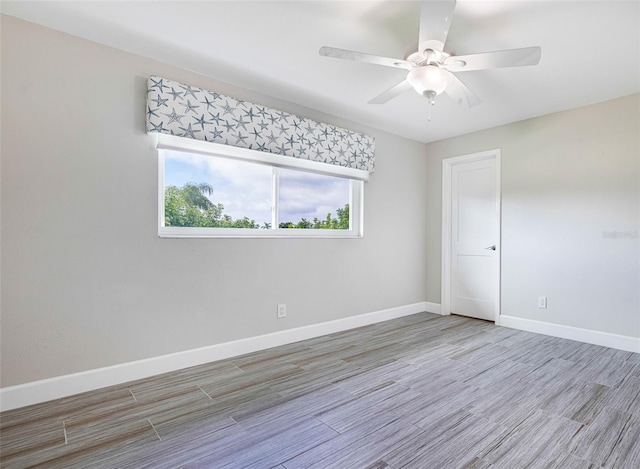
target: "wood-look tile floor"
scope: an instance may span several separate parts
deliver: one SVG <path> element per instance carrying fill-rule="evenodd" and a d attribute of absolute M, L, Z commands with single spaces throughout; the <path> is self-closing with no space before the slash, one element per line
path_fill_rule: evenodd
<path fill-rule="evenodd" d="M 417 468 L 421 469 L 548 468 L 640 468 L 640 355 L 501 327 L 467 318 L 424 313 L 292 344 L 55 401 L 5 412 L 0 415 L 1 466 L 8 468 L 42 467 L 155 468 L 333 468 L 348 469 Z"/>

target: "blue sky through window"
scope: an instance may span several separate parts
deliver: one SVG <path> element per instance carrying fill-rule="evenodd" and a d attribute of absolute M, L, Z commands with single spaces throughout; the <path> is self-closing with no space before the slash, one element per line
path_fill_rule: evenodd
<path fill-rule="evenodd" d="M 205 182 L 213 186 L 213 193 L 209 198 L 215 203 L 224 204 L 224 213 L 235 219 L 246 217 L 260 224 L 271 222 L 271 187 L 272 167 L 228 159 L 180 152 L 166 151 L 165 156 L 165 188 L 172 185 L 180 187 L 189 182 L 201 183 Z M 314 217 L 324 220 L 329 212 L 335 218 L 337 208 L 343 208 L 349 201 L 349 179 L 326 176 L 292 170 L 280 169 L 280 221 L 296 223 L 303 218 L 312 221 Z"/>
<path fill-rule="evenodd" d="M 280 221 L 297 223 L 303 218 L 311 222 L 315 217 L 321 220 L 325 219 L 328 213 L 331 213 L 333 218 L 337 218 L 336 209 L 342 208 L 349 203 L 349 180 L 347 179 L 283 169 L 280 174 L 280 184 L 279 188 L 280 200 Z"/>

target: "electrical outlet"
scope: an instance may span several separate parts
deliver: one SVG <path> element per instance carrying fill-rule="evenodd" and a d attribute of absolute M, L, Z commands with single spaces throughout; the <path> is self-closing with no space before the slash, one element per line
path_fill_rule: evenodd
<path fill-rule="evenodd" d="M 277 309 L 277 318 L 285 318 L 287 315 L 286 304 L 278 304 Z"/>
<path fill-rule="evenodd" d="M 547 309 L 547 297 L 545 296 L 539 296 L 538 298 L 538 302 L 537 304 L 538 308 L 545 309 Z"/>

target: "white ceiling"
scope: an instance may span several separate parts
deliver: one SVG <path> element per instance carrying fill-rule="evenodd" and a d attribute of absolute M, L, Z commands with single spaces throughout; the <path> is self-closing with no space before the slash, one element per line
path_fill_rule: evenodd
<path fill-rule="evenodd" d="M 640 92 L 640 1 L 492 1 L 458 0 L 445 49 L 458 55 L 540 45 L 543 53 L 539 66 L 458 73 L 458 77 L 482 99 L 483 103 L 471 109 L 456 105 L 447 95 L 439 96 L 432 110 L 432 121 L 427 121 L 428 101 L 411 90 L 383 105 L 370 105 L 367 101 L 404 78 L 406 71 L 369 64 L 320 57 L 317 49 L 325 45 L 401 59 L 417 44 L 419 3 L 399 1 L 103 1 L 1 1 L 1 12 L 204 74 L 211 77 L 417 140 L 427 142 Z"/>

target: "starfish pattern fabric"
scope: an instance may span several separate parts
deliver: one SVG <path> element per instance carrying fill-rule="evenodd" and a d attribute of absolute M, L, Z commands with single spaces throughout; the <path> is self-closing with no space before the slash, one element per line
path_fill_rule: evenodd
<path fill-rule="evenodd" d="M 245 148 L 373 172 L 375 168 L 375 138 L 367 135 L 310 119 L 187 85 L 161 77 L 151 76 L 148 81 L 147 114 L 147 131 L 162 133 Z"/>

